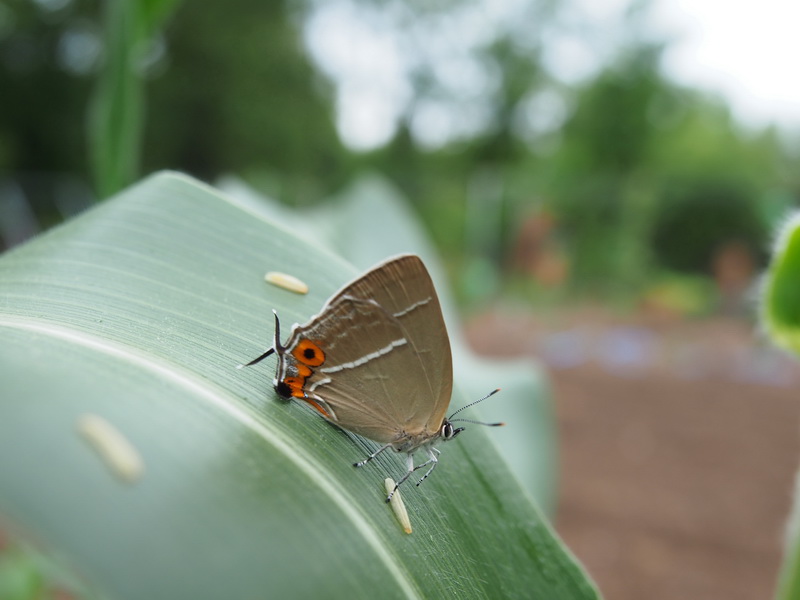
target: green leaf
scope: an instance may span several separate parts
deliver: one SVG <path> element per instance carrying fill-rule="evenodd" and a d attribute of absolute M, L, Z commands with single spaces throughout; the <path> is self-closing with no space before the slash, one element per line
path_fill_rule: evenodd
<path fill-rule="evenodd" d="M 105 63 L 97 83 L 89 109 L 88 122 L 91 161 L 95 187 L 100 197 L 107 197 L 133 182 L 138 173 L 139 167 L 145 105 L 143 73 L 145 56 L 149 49 L 156 31 L 178 4 L 177 0 L 140 0 L 136 2 L 113 1 L 106 4 L 105 25 Z"/>
<path fill-rule="evenodd" d="M 316 314 L 325 299 L 358 271 L 340 258 L 300 239 L 253 211 L 184 176 L 161 174 L 0 258 L 0 515 L 40 545 L 63 558 L 96 589 L 112 598 L 375 598 L 480 597 L 570 599 L 598 598 L 598 592 L 515 481 L 488 438 L 505 432 L 474 427 L 442 449 L 442 464 L 423 486 L 402 489 L 415 532 L 405 536 L 383 499 L 383 479 L 403 472 L 402 458 L 391 453 L 356 471 L 351 465 L 376 445 L 336 429 L 301 404 L 282 402 L 271 389 L 272 362 L 237 371 L 236 365 L 261 353 L 270 344 L 272 307 L 287 324 Z M 133 482 L 120 477 L 77 430 L 82 415 L 99 415 L 122 433 L 143 460 L 144 472 Z M 291 273 L 309 283 L 310 293 L 304 297 L 264 283 L 263 274 L 271 269 Z"/>
<path fill-rule="evenodd" d="M 800 477 L 795 484 L 794 503 L 787 530 L 784 559 L 780 571 L 776 593 L 775 600 L 794 600 L 800 596 Z"/>
<path fill-rule="evenodd" d="M 765 329 L 776 344 L 800 356 L 800 211 L 786 221 L 777 238 L 774 253 L 763 284 L 761 308 L 761 319 Z"/>
<path fill-rule="evenodd" d="M 800 211 L 786 220 L 777 237 L 773 256 L 763 283 L 761 303 L 761 320 L 764 328 L 776 344 L 800 356 Z M 776 596 L 777 600 L 793 600 L 800 597 L 800 492 L 800 478 L 795 493 L 794 504 L 787 533 L 785 558 L 781 569 Z"/>

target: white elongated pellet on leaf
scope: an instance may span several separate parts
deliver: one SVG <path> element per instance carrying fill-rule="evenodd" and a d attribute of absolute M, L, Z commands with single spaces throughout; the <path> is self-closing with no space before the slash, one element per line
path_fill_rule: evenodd
<path fill-rule="evenodd" d="M 398 521 L 406 534 L 412 533 L 412 529 L 409 516 L 403 502 L 399 489 L 394 492 L 390 501 L 390 505 Z M 390 478 L 386 478 L 384 483 L 387 494 L 391 493 L 395 488 L 395 484 L 394 480 Z"/>
<path fill-rule="evenodd" d="M 307 294 L 309 289 L 306 283 L 294 276 L 280 272 L 275 271 L 271 271 L 265 274 L 265 281 L 282 288 L 299 294 Z"/>
<path fill-rule="evenodd" d="M 97 415 L 91 414 L 85 414 L 78 419 L 77 426 L 78 431 L 90 444 L 116 476 L 128 483 L 133 483 L 141 477 L 144 470 L 144 466 L 141 456 L 127 438 L 115 427 L 105 419 Z"/>

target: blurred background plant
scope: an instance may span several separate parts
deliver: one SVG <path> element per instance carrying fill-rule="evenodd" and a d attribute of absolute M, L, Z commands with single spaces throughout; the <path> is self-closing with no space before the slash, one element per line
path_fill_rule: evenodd
<path fill-rule="evenodd" d="M 566 83 L 554 67 L 552 36 L 569 28 L 572 4 L 533 0 L 490 10 L 483 1 L 401 5 L 393 2 L 235 2 L 198 7 L 169 0 L 104 4 L 77 0 L 15 0 L 0 6 L 0 78 L 4 109 L 0 118 L 0 170 L 3 174 L 3 244 L 6 248 L 157 169 L 174 168 L 210 181 L 234 172 L 262 191 L 294 206 L 310 206 L 332 195 L 365 171 L 377 171 L 390 179 L 414 205 L 450 265 L 462 299 L 468 306 L 504 290 L 527 299 L 596 294 L 629 303 L 648 298 L 670 303 L 671 296 L 655 293 L 653 285 L 668 276 L 674 287 L 693 286 L 694 277 L 745 278 L 763 264 L 771 224 L 793 201 L 798 178 L 790 168 L 797 154 L 772 126 L 742 126 L 721 98 L 676 84 L 663 73 L 662 56 L 670 41 L 641 34 L 649 3 L 637 3 L 617 17 L 615 42 L 578 83 Z M 707 292 L 726 294 L 738 284 L 725 280 Z M 693 309 L 714 306 L 716 297 L 692 305 Z"/>
<path fill-rule="evenodd" d="M 593 303 L 679 318 L 721 315 L 749 316 L 747 294 L 765 263 L 774 223 L 798 200 L 797 146 L 777 126 L 744 124 L 721 97 L 677 82 L 664 70 L 664 55 L 674 41 L 649 29 L 651 2 L 621 3 L 600 18 L 580 2 L 537 0 L 493 4 L 484 0 L 398 3 L 393 1 L 239 0 L 204 4 L 157 0 L 100 3 L 83 0 L 11 0 L 0 4 L 0 242 L 7 249 L 158 169 L 177 169 L 211 182 L 233 173 L 262 193 L 299 209 L 316 205 L 345 189 L 364 173 L 379 173 L 403 193 L 423 220 L 444 259 L 462 307 L 477 314 L 499 298 L 516 306 L 550 308 Z M 581 37 L 587 66 L 567 77 L 558 59 Z"/>

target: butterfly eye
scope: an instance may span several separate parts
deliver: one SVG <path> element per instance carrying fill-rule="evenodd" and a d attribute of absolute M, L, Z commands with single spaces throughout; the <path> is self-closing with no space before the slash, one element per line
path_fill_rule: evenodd
<path fill-rule="evenodd" d="M 292 351 L 292 354 L 297 361 L 310 367 L 316 367 L 322 365 L 325 360 L 325 356 L 322 350 L 315 344 L 309 340 L 303 338 Z"/>
<path fill-rule="evenodd" d="M 454 428 L 452 424 L 449 420 L 445 420 L 440 429 L 440 435 L 443 439 L 447 441 L 452 439 L 465 429 L 462 427 Z"/>
<path fill-rule="evenodd" d="M 445 421 L 442 425 L 440 432 L 441 437 L 445 440 L 450 440 L 455 434 L 454 428 L 449 421 Z"/>

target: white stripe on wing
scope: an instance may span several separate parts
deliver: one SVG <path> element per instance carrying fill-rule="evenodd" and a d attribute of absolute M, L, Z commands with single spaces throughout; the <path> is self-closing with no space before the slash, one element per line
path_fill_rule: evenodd
<path fill-rule="evenodd" d="M 331 373 L 335 373 L 347 369 L 355 368 L 367 363 L 374 359 L 389 353 L 396 348 L 407 343 L 407 338 L 402 338 L 391 342 L 391 343 L 386 346 L 376 351 L 370 353 L 352 361 L 329 367 L 319 369 L 320 372 L 328 374 Z"/>
<path fill-rule="evenodd" d="M 399 318 L 409 313 L 420 306 L 424 305 L 431 301 L 431 297 L 430 296 L 426 298 L 411 305 L 407 308 L 392 315 L 396 318 Z"/>

